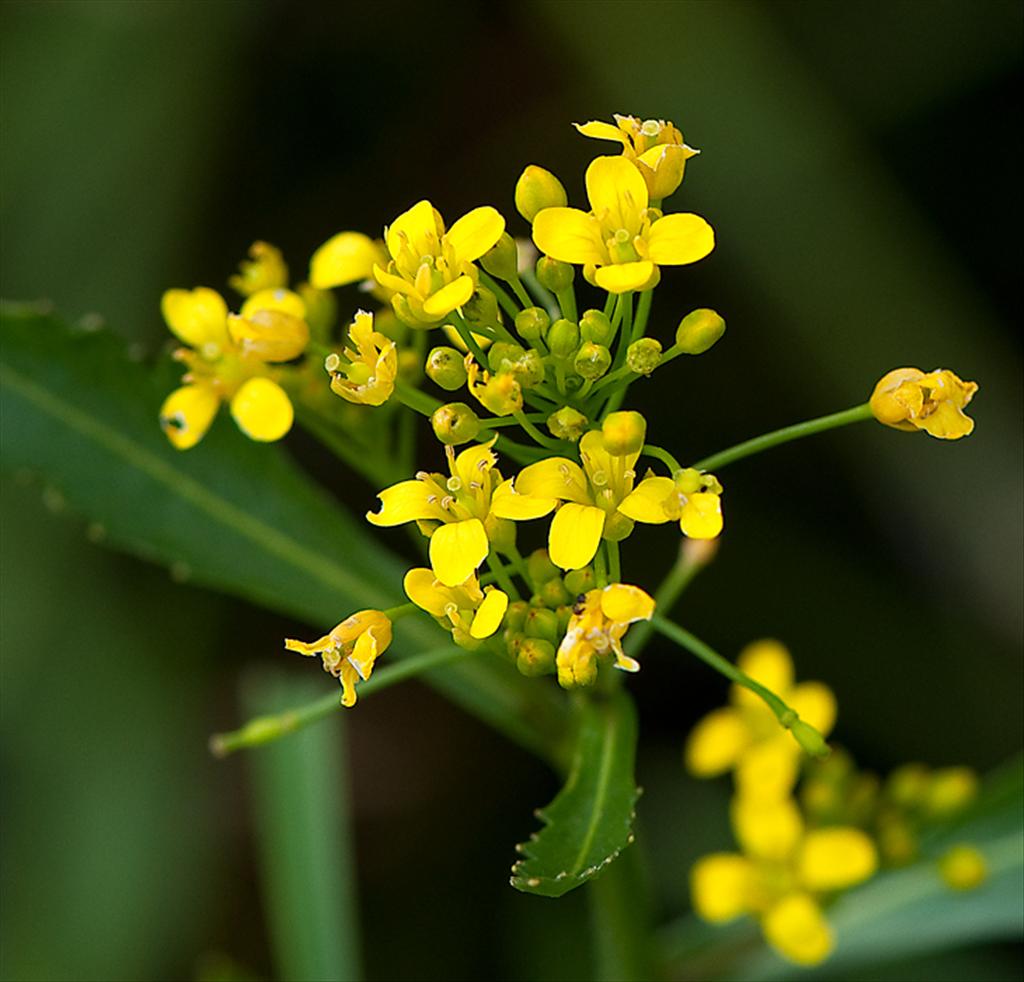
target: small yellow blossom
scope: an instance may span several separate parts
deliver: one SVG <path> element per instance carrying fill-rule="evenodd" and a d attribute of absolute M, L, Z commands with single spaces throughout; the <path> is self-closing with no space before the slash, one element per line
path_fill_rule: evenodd
<path fill-rule="evenodd" d="M 182 450 L 194 447 L 210 428 L 220 402 L 229 402 L 233 419 L 251 440 L 274 441 L 288 433 L 295 415 L 287 394 L 269 375 L 266 363 L 290 360 L 302 352 L 308 342 L 309 330 L 304 320 L 305 308 L 300 297 L 283 289 L 265 289 L 248 298 L 240 315 L 230 315 L 224 299 L 215 291 L 201 287 L 191 291 L 178 289 L 167 290 L 162 299 L 162 312 L 171 331 L 189 347 L 176 350 L 174 357 L 186 365 L 185 384 L 168 395 L 160 410 L 160 423 L 173 446 Z"/>
<path fill-rule="evenodd" d="M 598 120 L 574 125 L 583 136 L 619 142 L 623 145 L 623 156 L 634 164 L 644 179 L 652 201 L 659 201 L 673 193 L 683 180 L 686 161 L 701 152 L 685 144 L 682 134 L 670 121 L 649 119 L 641 121 L 637 117 L 614 114 L 615 126 Z"/>
<path fill-rule="evenodd" d="M 639 670 L 639 663 L 624 652 L 621 641 L 631 624 L 641 620 L 650 620 L 654 613 L 655 601 L 639 587 L 618 583 L 586 592 L 575 604 L 565 635 L 558 648 L 556 660 L 559 684 L 566 688 L 592 684 L 596 680 L 598 659 L 614 657 L 615 668 L 634 673 Z"/>
<path fill-rule="evenodd" d="M 721 533 L 723 526 L 721 503 L 721 485 L 713 475 L 702 474 L 691 468 L 680 472 L 673 478 L 655 476 L 650 472 L 620 505 L 620 511 L 630 519 L 655 525 L 677 520 L 683 534 L 692 539 L 713 539 Z"/>
<path fill-rule="evenodd" d="M 370 678 L 377 657 L 387 649 L 392 639 L 392 627 L 390 619 L 379 610 L 364 610 L 352 615 L 338 625 L 327 635 L 311 643 L 289 639 L 285 641 L 285 648 L 309 656 L 321 655 L 324 670 L 340 679 L 343 691 L 341 703 L 348 708 L 356 703 L 356 683 Z"/>
<path fill-rule="evenodd" d="M 432 569 L 414 568 L 407 573 L 404 580 L 404 589 L 411 601 L 434 617 L 452 632 L 457 643 L 464 643 L 467 637 L 473 641 L 486 640 L 498 631 L 509 604 L 509 598 L 502 590 L 489 586 L 482 590 L 474 573 L 466 582 L 456 587 L 447 587 L 437 579 Z"/>
<path fill-rule="evenodd" d="M 763 800 L 785 798 L 796 782 L 801 752 L 799 746 L 758 696 L 745 688 L 733 684 L 730 693 L 730 706 L 714 710 L 697 723 L 688 740 L 685 753 L 687 768 L 698 777 L 713 777 L 735 768 L 736 785 L 740 796 Z M 776 640 L 761 640 L 748 645 L 740 655 L 736 664 L 742 671 L 774 692 L 796 712 L 800 718 L 825 736 L 833 727 L 836 714 L 835 698 L 827 686 L 819 682 L 794 683 L 793 663 L 786 648 Z"/>
<path fill-rule="evenodd" d="M 908 431 L 923 430 L 935 438 L 954 440 L 968 435 L 973 431 L 974 423 L 963 411 L 978 389 L 977 383 L 963 381 L 950 370 L 937 369 L 927 374 L 916 368 L 902 368 L 889 372 L 877 383 L 870 400 L 871 410 L 877 420 L 892 427 Z"/>
<path fill-rule="evenodd" d="M 473 395 L 484 407 L 497 416 L 507 416 L 523 410 L 523 397 L 521 384 L 512 371 L 502 371 L 493 374 L 477 364 L 471 355 L 467 355 L 464 362 L 467 375 L 468 388 Z"/>
<path fill-rule="evenodd" d="M 961 843 L 949 849 L 939 860 L 939 868 L 943 881 L 952 889 L 960 891 L 968 891 L 978 888 L 988 877 L 988 866 L 982 853 L 975 847 Z"/>
<path fill-rule="evenodd" d="M 329 355 L 324 365 L 331 376 L 331 390 L 349 402 L 380 407 L 393 393 L 398 367 L 396 343 L 374 329 L 373 313 L 360 310 L 356 314 L 348 332 L 352 347 L 345 347 L 343 360 L 336 354 Z"/>
<path fill-rule="evenodd" d="M 502 495 L 494 504 L 495 515 L 514 520 L 525 520 L 543 516 L 557 508 L 549 533 L 549 552 L 552 562 L 565 570 L 580 569 L 589 564 L 596 554 L 602 537 L 617 541 L 629 534 L 633 523 L 619 512 L 619 506 L 632 490 L 639 451 L 623 454 L 609 454 L 602 431 L 593 430 L 583 435 L 579 445 L 583 467 L 568 458 L 554 457 L 528 465 L 515 479 L 510 494 Z"/>
<path fill-rule="evenodd" d="M 428 200 L 422 200 L 397 218 L 385 231 L 385 241 L 390 258 L 386 266 L 377 262 L 372 269 L 377 282 L 395 294 L 392 300 L 397 315 L 410 326 L 429 327 L 437 325 L 450 313 L 468 302 L 476 288 L 478 272 L 473 263 L 487 252 L 497 243 L 505 228 L 504 219 L 493 207 L 485 206 L 474 209 L 458 220 L 447 231 L 440 215 Z"/>
<path fill-rule="evenodd" d="M 237 292 L 247 297 L 264 290 L 282 288 L 288 284 L 288 268 L 279 249 L 269 243 L 258 241 L 252 244 L 248 252 L 250 258 L 239 263 L 239 273 L 230 277 L 228 283 Z"/>
<path fill-rule="evenodd" d="M 597 286 L 611 293 L 622 293 L 647 288 L 656 280 L 659 265 L 680 265 L 696 262 L 710 253 L 714 246 L 714 232 L 702 217 L 688 213 L 663 216 L 658 209 L 648 207 L 649 197 L 647 186 L 637 168 L 624 157 L 598 157 L 587 168 L 586 183 L 591 213 L 565 207 L 546 208 L 537 214 L 533 224 L 533 240 L 542 252 L 558 261 L 583 265 Z"/>
<path fill-rule="evenodd" d="M 759 918 L 765 938 L 784 958 L 801 965 L 815 965 L 827 958 L 834 946 L 834 938 L 817 897 L 845 890 L 871 877 L 878 868 L 877 852 L 870 838 L 856 827 L 836 826 L 806 831 L 798 809 L 789 798 L 763 803 L 737 798 L 732 809 L 733 827 L 743 853 L 717 853 L 700 858 L 691 871 L 691 891 L 696 914 L 713 923 L 723 923 L 746 913 Z"/>
<path fill-rule="evenodd" d="M 383 243 L 359 232 L 345 231 L 334 236 L 316 250 L 311 259 L 309 277 L 310 284 L 315 288 L 323 290 L 355 283 L 363 283 L 372 288 L 376 287 L 373 271 L 375 265 L 386 265 L 388 260 L 386 248 Z"/>

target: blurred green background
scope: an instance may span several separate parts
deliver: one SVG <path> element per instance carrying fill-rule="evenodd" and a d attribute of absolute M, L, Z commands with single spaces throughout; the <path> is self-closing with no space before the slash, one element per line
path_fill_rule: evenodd
<path fill-rule="evenodd" d="M 2 296 L 52 299 L 68 316 L 96 315 L 149 350 L 165 343 L 158 298 L 167 286 L 222 285 L 254 238 L 280 244 L 298 275 L 312 249 L 341 228 L 374 232 L 423 195 L 451 219 L 486 201 L 502 209 L 519 235 L 511 188 L 526 162 L 554 169 L 581 205 L 583 168 L 598 148 L 568 124 L 621 112 L 672 119 L 701 151 L 672 205 L 708 217 L 719 239 L 709 260 L 663 277 L 651 323 L 664 340 L 689 308 L 710 305 L 725 315 L 730 331 L 715 350 L 632 390 L 663 445 L 691 459 L 770 428 L 858 403 L 892 366 L 949 367 L 980 383 L 974 436 L 949 447 L 864 424 L 733 466 L 724 476 L 727 530 L 718 560 L 687 593 L 676 616 L 728 655 L 756 636 L 776 635 L 791 645 L 801 676 L 827 679 L 841 702 L 837 737 L 864 765 L 883 770 L 907 759 L 991 769 L 1021 747 L 1021 648 L 1020 93 L 1022 5 L 1017 1 L 775 2 L 387 4 L 348 10 L 326 3 L 5 2 L 1 7 Z M 256 666 L 281 663 L 280 637 L 316 635 L 324 625 L 299 625 L 171 581 L 166 572 L 95 548 L 80 517 L 61 520 L 59 496 L 7 475 L 2 500 L 2 974 L 7 979 L 273 978 L 276 972 L 257 860 L 249 759 L 211 760 L 205 738 L 239 720 L 238 681 Z M 557 905 L 517 894 L 506 885 L 512 846 L 534 828 L 530 811 L 557 787 L 544 768 L 423 688 L 411 683 L 369 702 L 347 720 L 366 968 L 369 978 L 579 978 L 586 974 L 586 904 L 576 895 Z M 641 711 L 640 814 L 661 914 L 685 910 L 687 864 L 703 850 L 726 843 L 725 788 L 686 780 L 678 759 L 685 731 L 726 693 L 723 682 L 676 650 L 654 643 L 632 685 Z M 1017 978 L 1018 951 L 997 946 L 910 964 L 879 957 L 875 978 Z M 636 579 L 651 588 L 672 560 L 669 536 L 646 535 Z M 356 510 L 368 508 L 375 490 L 326 466 L 318 474 Z M 291 445 L 317 469 L 310 445 L 298 436 Z"/>

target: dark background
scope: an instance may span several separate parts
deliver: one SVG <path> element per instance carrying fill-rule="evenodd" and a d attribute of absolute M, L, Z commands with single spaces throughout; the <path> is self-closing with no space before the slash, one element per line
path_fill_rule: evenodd
<path fill-rule="evenodd" d="M 762 431 L 858 403 L 893 366 L 948 367 L 979 383 L 973 437 L 951 445 L 866 425 L 789 446 L 724 471 L 726 528 L 718 561 L 690 588 L 676 616 L 730 657 L 751 638 L 775 634 L 792 647 L 801 677 L 827 679 L 841 702 L 837 737 L 864 765 L 883 770 L 908 759 L 991 768 L 1021 747 L 1020 108 L 1021 3 L 996 1 L 750 2 L 373 4 L 354 11 L 320 3 L 2 3 L 2 295 L 51 299 L 72 318 L 93 312 L 150 349 L 165 342 L 158 297 L 167 286 L 222 285 L 252 239 L 277 242 L 299 276 L 314 247 L 342 228 L 373 233 L 423 195 L 452 220 L 482 202 L 500 207 L 517 235 L 528 232 L 512 208 L 512 186 L 526 162 L 556 170 L 580 206 L 584 166 L 603 146 L 578 136 L 568 124 L 622 112 L 673 119 L 701 152 L 671 206 L 704 214 L 717 230 L 717 250 L 696 267 L 666 271 L 653 308 L 653 333 L 666 340 L 689 308 L 716 307 L 730 326 L 719 346 L 633 389 L 659 443 L 690 460 Z M 212 952 L 264 977 L 274 974 L 255 871 L 245 760 L 216 763 L 206 755 L 206 735 L 238 721 L 237 680 L 255 664 L 278 662 L 281 636 L 312 636 L 328 625 L 298 625 L 172 582 L 164 571 L 97 550 L 79 519 L 56 520 L 56 497 L 5 479 L 3 499 L 3 972 L 6 978 L 193 978 Z M 536 763 L 414 683 L 370 701 L 351 716 L 358 850 L 368 971 L 372 977 L 573 977 L 587 943 L 580 897 L 556 905 L 517 895 L 505 883 L 513 845 L 533 828 L 530 809 L 554 793 L 554 780 Z M 687 863 L 701 850 L 726 843 L 725 788 L 686 780 L 678 757 L 687 728 L 726 694 L 723 682 L 682 652 L 654 643 L 632 685 L 642 711 L 641 812 L 663 915 L 685 908 Z M 674 537 L 648 530 L 625 547 L 625 576 L 652 588 L 671 562 Z M 375 490 L 312 457 L 300 437 L 292 445 L 355 510 L 369 508 Z M 972 978 L 1012 977 L 1011 952 L 967 952 Z M 931 968 L 896 966 L 887 977 L 926 978 Z M 343 314 L 359 303 L 355 292 L 341 296 Z"/>

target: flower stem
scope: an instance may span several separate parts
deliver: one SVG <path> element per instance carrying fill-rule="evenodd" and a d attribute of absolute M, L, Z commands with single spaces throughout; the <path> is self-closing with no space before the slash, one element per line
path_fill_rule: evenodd
<path fill-rule="evenodd" d="M 610 582 L 615 583 L 621 582 L 621 572 L 619 546 L 618 542 L 609 541 L 605 541 L 609 564 L 609 578 Z"/>
<path fill-rule="evenodd" d="M 660 447 L 646 443 L 641 451 L 642 455 L 652 457 L 661 461 L 669 468 L 672 474 L 683 469 L 682 466 L 674 456 L 668 451 Z"/>
<path fill-rule="evenodd" d="M 497 583 L 508 596 L 511 601 L 517 601 L 521 599 L 519 592 L 510 578 L 506 569 L 502 563 L 494 555 L 487 555 L 487 565 L 494 575 Z"/>
<path fill-rule="evenodd" d="M 463 342 L 482 367 L 486 367 L 488 363 L 486 355 L 480 347 L 475 338 L 471 329 L 465 320 L 457 312 L 453 311 L 450 316 L 452 323 Z"/>
<path fill-rule="evenodd" d="M 513 418 L 517 421 L 524 431 L 538 444 L 549 449 L 558 450 L 563 450 L 562 442 L 547 436 L 536 427 L 522 411 L 513 414 Z"/>
<path fill-rule="evenodd" d="M 700 470 L 715 470 L 735 461 L 785 443 L 831 429 L 874 418 L 869 404 L 865 403 L 849 409 L 782 428 L 751 439 L 698 461 L 693 466 Z"/>
<path fill-rule="evenodd" d="M 536 300 L 537 305 L 542 306 L 553 320 L 558 318 L 559 314 L 557 303 L 551 292 L 541 285 L 533 270 L 523 270 L 520 275 L 522 281 Z"/>
<path fill-rule="evenodd" d="M 395 394 L 403 404 L 421 414 L 428 417 L 432 416 L 435 410 L 441 406 L 441 402 L 415 388 L 407 383 L 396 379 L 395 386 Z"/>
<path fill-rule="evenodd" d="M 519 311 L 515 303 L 504 288 L 492 277 L 481 269 L 478 271 L 481 280 L 487 288 L 491 290 L 495 295 L 498 303 L 508 316 L 514 318 Z M 527 302 L 526 306 L 530 306 Z"/>
<path fill-rule="evenodd" d="M 577 309 L 575 293 L 573 285 L 570 283 L 566 288 L 557 292 L 556 297 L 562 316 L 567 319 L 573 322 L 577 322 Z"/>

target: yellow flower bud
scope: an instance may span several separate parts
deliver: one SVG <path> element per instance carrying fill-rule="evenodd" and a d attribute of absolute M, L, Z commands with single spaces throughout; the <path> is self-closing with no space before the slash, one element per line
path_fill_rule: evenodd
<path fill-rule="evenodd" d="M 870 400 L 870 407 L 876 419 L 883 424 L 907 431 L 922 430 L 939 439 L 958 439 L 971 433 L 975 422 L 962 411 L 970 401 L 979 387 L 973 382 L 965 382 L 949 370 L 937 369 L 927 374 L 916 368 L 903 368 L 889 372 L 877 383 Z"/>
<path fill-rule="evenodd" d="M 441 442 L 447 445 L 457 446 L 474 440 L 480 431 L 480 420 L 476 413 L 467 405 L 461 402 L 443 405 L 436 410 L 430 418 L 434 433 Z"/>
<path fill-rule="evenodd" d="M 961 844 L 951 848 L 939 859 L 939 869 L 943 880 L 952 890 L 967 891 L 977 888 L 988 878 L 988 867 L 984 857 L 979 850 L 969 845 Z"/>
<path fill-rule="evenodd" d="M 646 420 L 640 413 L 633 411 L 617 411 L 608 415 L 603 422 L 602 431 L 604 446 L 608 453 L 614 456 L 622 456 L 639 452 L 642 448 L 646 438 Z"/>
<path fill-rule="evenodd" d="M 239 273 L 231 276 L 228 281 L 229 285 L 239 293 L 246 297 L 263 290 L 282 288 L 288 284 L 288 268 L 279 249 L 266 242 L 258 241 L 252 244 L 248 251 L 249 259 L 239 262 Z"/>
<path fill-rule="evenodd" d="M 545 255 L 538 259 L 536 266 L 536 274 L 539 282 L 547 289 L 556 294 L 566 289 L 572 285 L 575 273 L 572 265 L 566 262 L 562 262 Z"/>
<path fill-rule="evenodd" d="M 632 372 L 648 377 L 660 363 L 662 355 L 662 345 L 655 338 L 641 338 L 629 345 L 627 352 L 627 365 Z"/>
<path fill-rule="evenodd" d="M 725 333 L 725 321 L 716 311 L 708 309 L 698 309 L 688 314 L 681 320 L 676 333 L 676 346 L 686 354 L 696 355 L 708 351 Z"/>
<path fill-rule="evenodd" d="M 938 817 L 952 815 L 964 808 L 975 799 L 978 789 L 978 778 L 972 770 L 966 767 L 951 767 L 935 771 L 932 775 L 922 804 L 929 814 Z"/>
<path fill-rule="evenodd" d="M 506 281 L 518 280 L 518 251 L 515 241 L 507 232 L 503 232 L 495 245 L 480 258 L 479 262 L 486 272 L 499 279 Z"/>
<path fill-rule="evenodd" d="M 515 189 L 514 199 L 517 210 L 527 221 L 532 223 L 537 213 L 545 208 L 566 206 L 568 199 L 565 189 L 556 176 L 547 170 L 537 165 L 528 165 L 518 180 Z"/>
<path fill-rule="evenodd" d="M 589 421 L 587 417 L 577 410 L 569 406 L 563 406 L 562 408 L 551 414 L 546 422 L 549 431 L 555 438 L 573 442 L 577 442 L 586 430 Z"/>
<path fill-rule="evenodd" d="M 428 377 L 441 388 L 450 391 L 455 391 L 462 387 L 467 381 L 467 374 L 464 362 L 464 356 L 453 348 L 446 346 L 438 346 L 431 350 L 426 360 L 425 371 Z"/>

